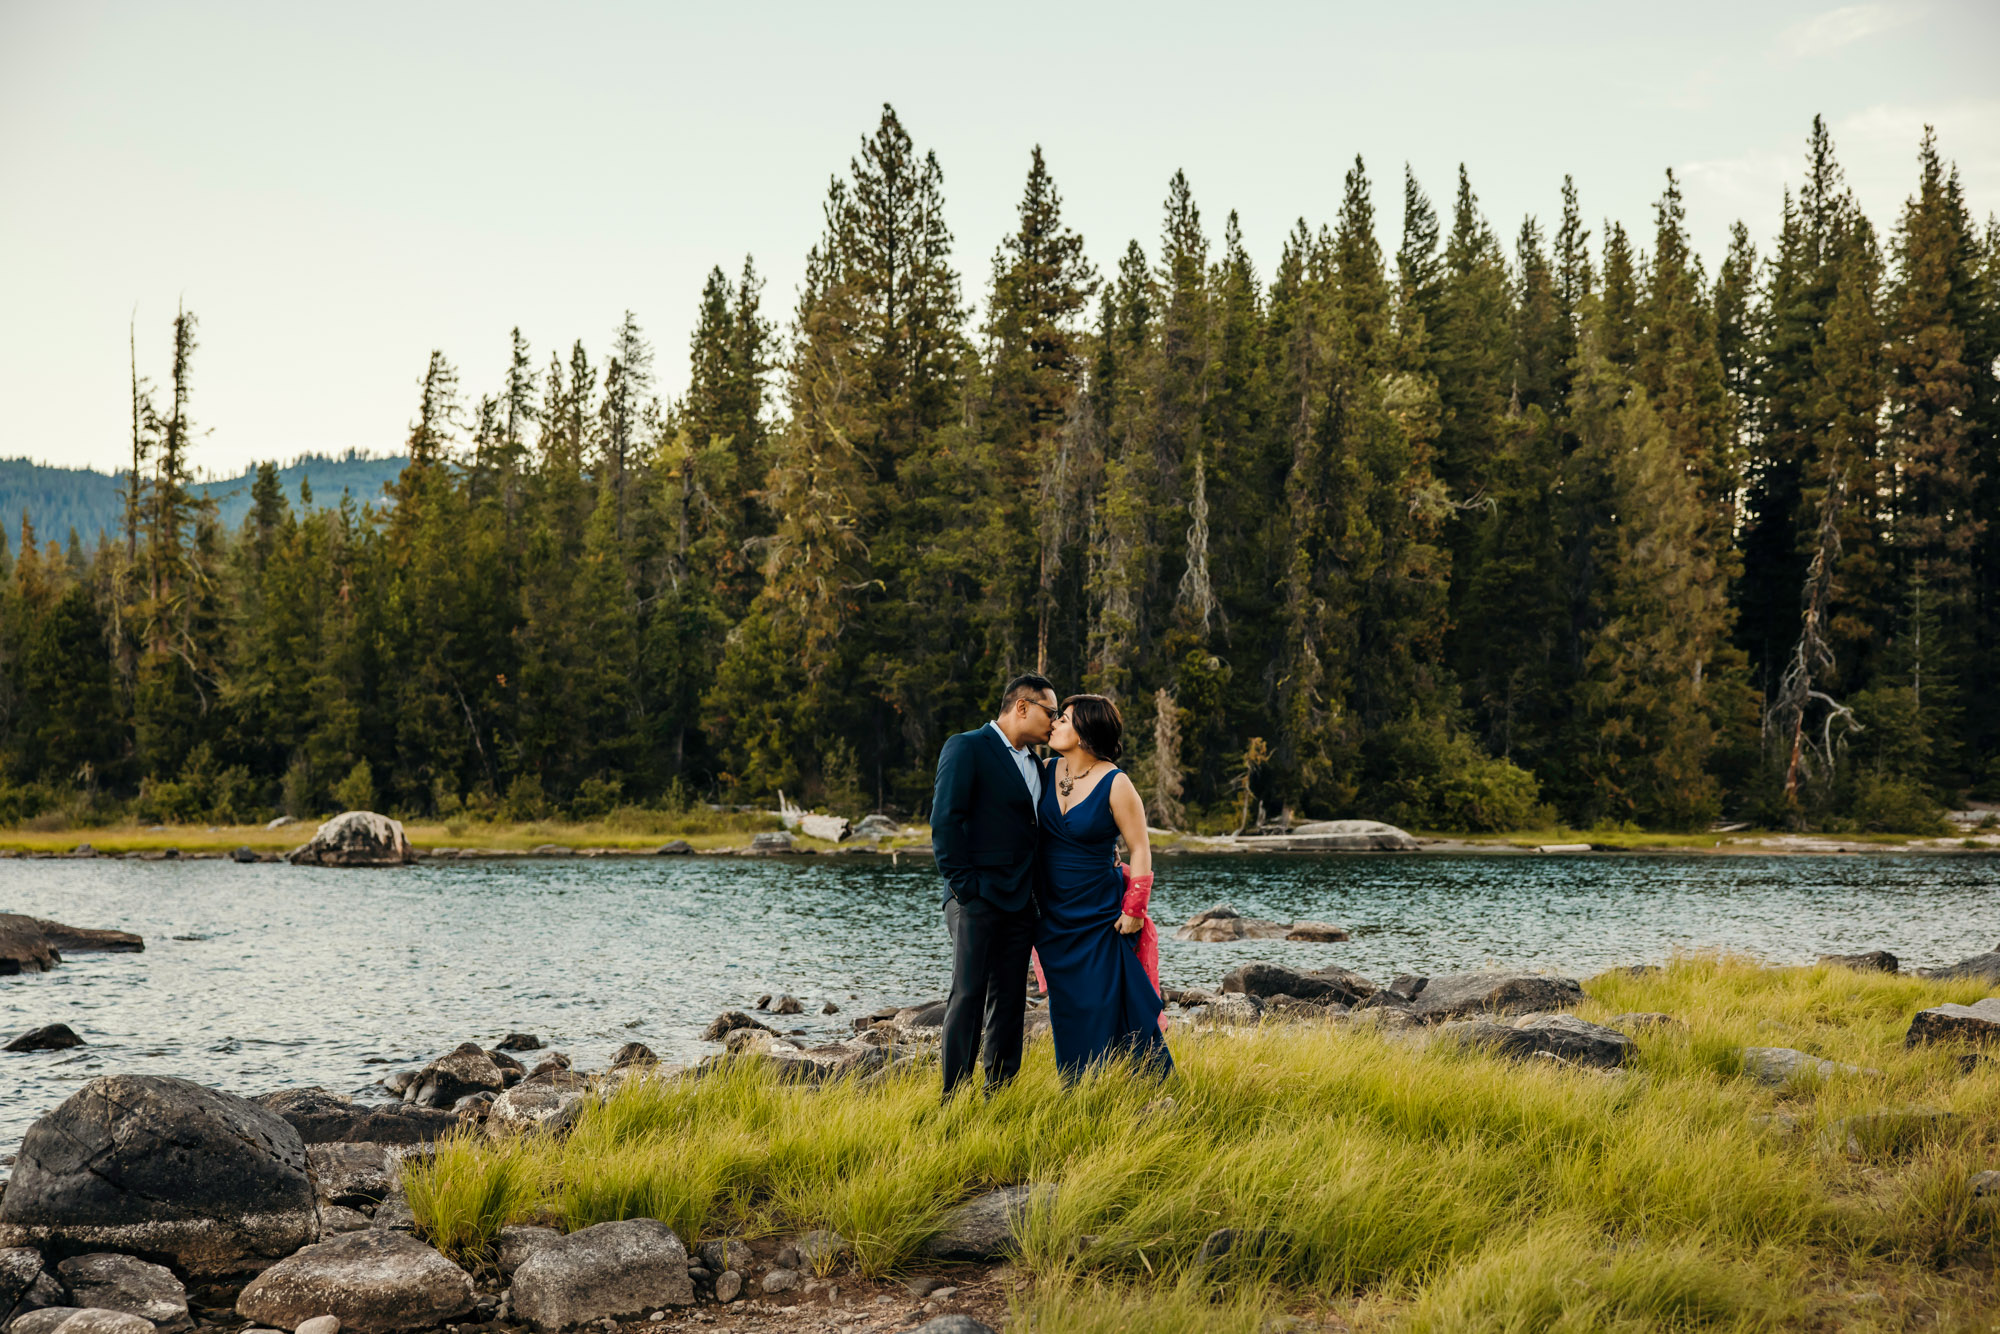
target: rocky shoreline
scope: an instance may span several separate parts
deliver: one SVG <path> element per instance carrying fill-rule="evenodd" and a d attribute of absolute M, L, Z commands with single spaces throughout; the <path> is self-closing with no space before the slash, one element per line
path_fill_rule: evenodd
<path fill-rule="evenodd" d="M 278 1328 L 308 1334 L 446 1329 L 457 1334 L 651 1327 L 669 1320 L 726 1329 L 919 1328 L 935 1334 L 974 1334 L 999 1322 L 1018 1277 L 1007 1263 L 1022 1212 L 1059 1184 L 1021 1183 L 969 1197 L 924 1247 L 918 1273 L 890 1283 L 846 1271 L 847 1241 L 833 1233 L 711 1239 L 691 1248 L 665 1224 L 641 1217 L 563 1233 L 545 1226 L 506 1227 L 485 1260 L 463 1267 L 420 1238 L 404 1181 L 445 1135 L 470 1133 L 492 1139 L 565 1135 L 585 1109 L 636 1080 L 695 1080 L 749 1060 L 798 1085 L 885 1080 L 935 1061 L 944 1002 L 882 1007 L 850 1018 L 852 1037 L 813 1045 L 781 1023 L 806 1008 L 795 996 L 764 996 L 716 1015 L 701 1036 L 719 1050 L 694 1065 L 662 1064 L 644 1044 L 628 1043 L 603 1071 L 582 1071 L 530 1032 L 471 1042 L 380 1080 L 384 1101 L 363 1101 L 315 1087 L 245 1097 L 168 1076 L 117 1074 L 95 1079 L 31 1126 L 0 1196 L 0 1328 L 25 1334 L 113 1334 Z M 1169 990 L 1170 1024 L 1205 1031 L 1300 1025 L 1364 1028 L 1398 1044 L 1482 1050 L 1502 1058 L 1617 1078 L 1650 1034 L 1680 1023 L 1670 1014 L 1628 1013 L 1591 1023 L 1570 1012 L 1587 998 L 1580 980 L 1529 971 L 1488 970 L 1376 980 L 1337 966 L 1307 968 L 1263 959 L 1233 967 L 1212 987 Z M 2000 1041 L 2000 996 L 1912 1013 L 1904 1043 L 1964 1046 L 1966 1062 Z M 1216 904 L 1180 928 L 1184 940 L 1313 939 L 1333 925 L 1261 922 Z M 0 923 L 28 954 L 74 948 L 144 949 L 141 939 L 8 915 Z M 1743 1072 L 1761 1085 L 1869 1073 L 1784 1047 L 1741 1050 Z M 1922 975 L 2000 987 L 2000 948 Z M 1822 1133 L 1861 1141 L 1886 1132 L 1878 1120 L 1919 1113 L 1893 1108 L 1846 1119 Z M 1893 953 L 1823 956 L 1824 966 L 1897 973 Z M 1023 994 L 1030 1041 L 1047 1031 L 1046 1007 Z M 2000 1197 L 1999 1177 L 1972 1192 Z"/>

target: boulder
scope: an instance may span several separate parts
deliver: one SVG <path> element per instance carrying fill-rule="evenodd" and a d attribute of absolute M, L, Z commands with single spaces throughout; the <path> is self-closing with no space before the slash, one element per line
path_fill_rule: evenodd
<path fill-rule="evenodd" d="M 1263 998 L 1285 995 L 1308 1001 L 1353 1005 L 1374 995 L 1378 989 L 1371 981 L 1351 971 L 1333 966 L 1307 972 L 1268 962 L 1245 963 L 1225 975 L 1221 983 L 1224 994 L 1242 994 Z"/>
<path fill-rule="evenodd" d="M 850 822 L 844 817 L 816 814 L 805 814 L 800 819 L 798 828 L 804 835 L 825 841 L 838 843 L 850 836 Z"/>
<path fill-rule="evenodd" d="M 307 1145 L 307 1159 L 313 1173 L 319 1198 L 341 1205 L 376 1205 L 391 1194 L 400 1178 L 401 1163 L 388 1146 L 380 1143 L 335 1142 Z"/>
<path fill-rule="evenodd" d="M 1827 1078 L 1840 1074 L 1879 1074 L 1879 1072 L 1815 1057 L 1795 1049 L 1762 1047 L 1743 1048 L 1741 1053 L 1744 1073 L 1760 1083 L 1775 1087 L 1784 1086 L 1801 1077 Z"/>
<path fill-rule="evenodd" d="M 636 1041 L 626 1043 L 614 1053 L 611 1063 L 612 1069 L 633 1065 L 658 1065 L 658 1056 L 645 1044 Z"/>
<path fill-rule="evenodd" d="M 892 837 L 901 833 L 901 826 L 891 817 L 878 813 L 871 813 L 861 819 L 854 831 L 858 836 L 883 837 Z"/>
<path fill-rule="evenodd" d="M 509 1033 L 496 1044 L 497 1049 L 503 1051 L 532 1051 L 542 1049 L 544 1045 L 540 1038 L 534 1034 L 520 1033 Z"/>
<path fill-rule="evenodd" d="M 1818 956 L 1819 965 L 1842 967 L 1858 971 L 1871 971 L 1893 974 L 1898 972 L 1900 967 L 1898 957 L 1887 951 L 1878 950 L 1855 954 L 1830 954 Z"/>
<path fill-rule="evenodd" d="M 344 1329 L 359 1334 L 394 1334 L 398 1331 L 427 1329 L 471 1311 L 476 1296 L 472 1278 L 429 1246 L 402 1232 L 373 1229 L 344 1234 L 305 1248 L 265 1270 L 244 1288 L 235 1306 L 238 1314 L 249 1320 L 292 1330 L 317 1315 L 334 1314 Z"/>
<path fill-rule="evenodd" d="M 275 817 L 264 826 L 269 832 L 298 823 L 297 817 L 288 814 Z"/>
<path fill-rule="evenodd" d="M 760 854 L 787 853 L 794 850 L 794 842 L 790 834 L 780 831 L 768 831 L 758 833 L 754 836 L 749 847 L 749 852 Z"/>
<path fill-rule="evenodd" d="M 557 1070 L 548 1075 L 530 1078 L 501 1094 L 488 1110 L 485 1126 L 487 1134 L 495 1139 L 537 1132 L 563 1135 L 573 1126 L 589 1097 L 587 1080 L 566 1070 Z"/>
<path fill-rule="evenodd" d="M 1265 1003 L 1255 996 L 1233 993 L 1220 996 L 1190 1009 L 1191 1017 L 1196 1024 L 1223 1026 L 1254 1025 L 1260 1022 L 1266 1010 Z"/>
<path fill-rule="evenodd" d="M 1484 1014 L 1526 1014 L 1566 1009 L 1585 999 L 1580 983 L 1570 978 L 1519 972 L 1497 971 L 1476 971 L 1431 976 L 1412 1003 L 1411 1014 L 1426 1022 Z"/>
<path fill-rule="evenodd" d="M 404 1102 L 432 1108 L 449 1108 L 468 1095 L 484 1092 L 497 1094 L 505 1088 L 505 1081 L 499 1069 L 485 1051 L 475 1043 L 466 1042 L 423 1069 L 403 1093 Z"/>
<path fill-rule="evenodd" d="M 22 1143 L 12 1179 L 0 1201 L 0 1244 L 76 1250 L 114 1250 L 170 1264 L 183 1274 L 206 1278 L 256 1270 L 316 1240 L 319 1226 L 304 1146 L 297 1132 L 278 1114 L 251 1101 L 169 1076 L 115 1075 L 94 1080 L 31 1126 Z"/>
<path fill-rule="evenodd" d="M 163 1334 L 176 1334 L 193 1329 L 185 1289 L 168 1268 L 116 1253 L 92 1253 L 63 1260 L 55 1267 L 58 1276 L 77 1306 L 120 1312 L 143 1318 Z"/>
<path fill-rule="evenodd" d="M 348 811 L 322 824 L 308 842 L 288 855 L 290 864 L 330 867 L 387 867 L 414 864 L 417 856 L 406 836 L 401 822 L 372 812 Z"/>
<path fill-rule="evenodd" d="M 1051 1184 L 1027 1184 L 996 1189 L 957 1207 L 946 1216 L 939 1232 L 922 1246 L 923 1254 L 938 1259 L 986 1260 L 998 1258 L 1018 1249 L 1020 1223 L 1031 1208 L 1049 1206 L 1054 1200 L 1057 1188 Z"/>
<path fill-rule="evenodd" d="M 948 1313 L 934 1318 L 908 1330 L 906 1334 L 998 1334 L 993 1328 L 964 1313 Z"/>
<path fill-rule="evenodd" d="M 1251 939 L 1282 939 L 1290 927 L 1274 921 L 1244 917 L 1232 905 L 1220 904 L 1195 914 L 1175 932 L 1175 940 L 1217 943 Z"/>
<path fill-rule="evenodd" d="M 797 1015 L 803 1013 L 803 1006 L 801 1001 L 795 997 L 787 994 L 779 997 L 773 1007 L 772 1012 L 778 1015 Z"/>
<path fill-rule="evenodd" d="M 1346 929 L 1329 923 L 1306 921 L 1295 921 L 1284 937 L 1287 941 L 1318 943 L 1347 942 L 1351 937 Z"/>
<path fill-rule="evenodd" d="M 0 930 L 5 930 L 8 921 L 26 923 L 41 934 L 55 950 L 65 954 L 100 952 L 143 952 L 144 944 L 141 935 L 123 931 L 74 927 L 50 920 L 11 914 L 0 914 Z"/>
<path fill-rule="evenodd" d="M 39 1251 L 28 1247 L 0 1248 L 0 1320 L 7 1314 L 43 1273 L 43 1261 Z"/>
<path fill-rule="evenodd" d="M 1906 1048 L 1941 1041 L 1970 1041 L 1984 1043 L 2000 1041 L 2000 997 L 1988 997 L 1970 1005 L 1944 1004 L 1916 1013 L 1906 1035 Z"/>
<path fill-rule="evenodd" d="M 688 855 L 694 852 L 693 846 L 684 840 L 676 839 L 664 844 L 655 849 L 655 855 Z"/>
<path fill-rule="evenodd" d="M 65 1024 L 57 1023 L 30 1030 L 20 1035 L 6 1044 L 4 1050 L 10 1052 L 20 1052 L 64 1050 L 84 1045 L 83 1040 Z"/>
<path fill-rule="evenodd" d="M 398 1104 L 357 1105 L 348 1097 L 315 1087 L 269 1092 L 253 1100 L 278 1113 L 297 1130 L 304 1144 L 344 1142 L 408 1145 L 434 1141 L 461 1124 L 449 1110 Z M 417 1073 L 407 1072 L 412 1083 Z"/>
<path fill-rule="evenodd" d="M 0 914 L 0 975 L 17 975 L 28 972 L 43 972 L 51 970 L 60 962 L 61 954 L 36 924 L 34 919 L 15 914 Z"/>
<path fill-rule="evenodd" d="M 510 1276 L 536 1251 L 550 1242 L 561 1239 L 562 1234 L 553 1228 L 537 1226 L 506 1226 L 501 1229 L 495 1245 L 495 1263 L 504 1275 Z"/>
<path fill-rule="evenodd" d="M 695 1297 L 685 1247 L 670 1227 L 656 1220 L 643 1218 L 597 1224 L 546 1243 L 535 1249 L 514 1273 L 511 1302 L 514 1315 L 541 1334 L 566 1329 L 591 1321 L 639 1316 L 664 1307 L 692 1305 Z"/>
<path fill-rule="evenodd" d="M 321 1234 L 323 1239 L 347 1232 L 366 1230 L 374 1226 L 372 1219 L 354 1208 L 322 1201 L 319 1207 L 321 1223 Z"/>
<path fill-rule="evenodd" d="M 1979 954 L 1955 964 L 1935 968 L 1918 970 L 1920 976 L 1934 980 L 1977 980 L 1992 986 L 2000 986 L 2000 948 L 1995 951 Z"/>
<path fill-rule="evenodd" d="M 10 1334 L 152 1334 L 156 1326 L 143 1318 L 129 1313 L 99 1308 L 46 1307 L 15 1319 L 8 1327 Z"/>
<path fill-rule="evenodd" d="M 1552 1057 L 1569 1064 L 1610 1070 L 1624 1065 L 1638 1049 L 1630 1037 L 1614 1029 L 1587 1022 L 1568 1014 L 1528 1014 L 1509 1022 L 1478 1019 L 1446 1023 L 1438 1028 L 1438 1039 L 1486 1049 L 1509 1059 Z"/>

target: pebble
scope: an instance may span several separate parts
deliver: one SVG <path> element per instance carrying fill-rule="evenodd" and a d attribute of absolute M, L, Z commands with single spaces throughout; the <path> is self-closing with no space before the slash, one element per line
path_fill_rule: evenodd
<path fill-rule="evenodd" d="M 339 1334 L 341 1324 L 337 1316 L 330 1314 L 323 1314 L 304 1321 L 297 1327 L 296 1334 Z"/>
<path fill-rule="evenodd" d="M 761 1285 L 764 1292 L 772 1294 L 793 1290 L 799 1286 L 800 1281 L 797 1273 L 791 1269 L 778 1268 L 770 1271 L 762 1278 Z"/>
<path fill-rule="evenodd" d="M 717 1301 L 725 1304 L 733 1301 L 741 1294 L 743 1283 L 741 1274 L 734 1270 L 725 1270 L 715 1279 L 715 1293 Z"/>

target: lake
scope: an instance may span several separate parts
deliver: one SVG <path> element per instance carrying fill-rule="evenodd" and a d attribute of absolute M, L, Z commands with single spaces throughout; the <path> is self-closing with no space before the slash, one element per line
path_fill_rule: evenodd
<path fill-rule="evenodd" d="M 11 1153 L 26 1126 L 88 1079 L 107 1072 L 168 1072 L 246 1094 L 305 1083 L 364 1094 L 383 1073 L 424 1061 L 469 1038 L 489 1044 L 509 1030 L 534 1032 L 586 1068 L 601 1068 L 620 1044 L 638 1039 L 669 1060 L 694 1060 L 717 1049 L 697 1036 L 718 1010 L 748 1007 L 761 993 L 793 993 L 807 1004 L 796 1024 L 817 1038 L 851 1034 L 850 1016 L 886 1003 L 941 996 L 949 973 L 935 871 L 927 859 L 622 858 L 455 862 L 388 872 L 220 862 L 0 861 L 0 909 L 144 935 L 144 954 L 72 955 L 53 973 L 0 979 L 0 1033 L 64 1021 L 90 1044 L 67 1052 L 0 1054 L 0 1152 Z M 1339 922 L 1355 936 L 1343 944 L 1161 942 L 1165 983 L 1211 985 L 1234 964 L 1262 956 L 1312 966 L 1335 962 L 1376 979 L 1494 965 L 1546 968 L 1584 977 L 1615 965 L 1660 961 L 1677 949 L 1726 948 L 1778 963 L 1810 962 L 1819 953 L 1889 948 L 1909 967 L 1949 962 L 1993 948 L 2000 937 L 2000 859 L 1981 856 L 1644 857 L 1411 856 L 1163 857 L 1154 913 L 1165 933 L 1200 909 L 1226 900 L 1248 915 Z"/>

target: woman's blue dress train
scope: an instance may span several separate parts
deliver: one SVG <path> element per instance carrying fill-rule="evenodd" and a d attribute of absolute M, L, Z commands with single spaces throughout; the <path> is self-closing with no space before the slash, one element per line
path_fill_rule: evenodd
<path fill-rule="evenodd" d="M 1159 1027 L 1164 1005 L 1136 952 L 1137 937 L 1117 932 L 1125 885 L 1114 854 L 1118 833 L 1108 793 L 1117 770 L 1107 773 L 1066 815 L 1059 806 L 1052 762 L 1042 784 L 1037 886 L 1040 915 L 1036 947 L 1049 992 L 1048 1004 L 1058 1065 L 1065 1082 L 1074 1082 L 1094 1063 L 1128 1056 L 1166 1076 L 1173 1062 Z"/>

